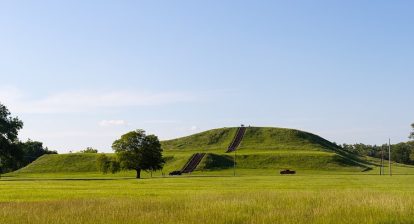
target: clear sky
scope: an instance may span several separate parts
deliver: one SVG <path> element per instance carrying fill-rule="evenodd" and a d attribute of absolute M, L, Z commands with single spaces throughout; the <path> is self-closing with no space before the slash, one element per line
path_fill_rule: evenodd
<path fill-rule="evenodd" d="M 80 150 L 88 146 L 109 152 L 113 141 L 127 131 L 142 128 L 164 140 L 215 128 L 241 125 L 266 126 L 294 128 L 312 132 L 337 143 L 353 143 L 382 144 L 390 137 L 393 142 L 406 141 L 414 118 L 414 1 L 257 1 L 193 1 L 111 1 L 24 1 L 0 0 L 0 102 L 6 105 L 12 113 L 24 121 L 24 127 L 19 137 L 24 140 L 28 138 L 41 141 L 51 149 L 63 152 Z"/>

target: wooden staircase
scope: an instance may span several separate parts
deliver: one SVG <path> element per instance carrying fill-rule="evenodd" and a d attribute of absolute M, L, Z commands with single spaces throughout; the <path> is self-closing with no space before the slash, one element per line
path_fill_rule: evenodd
<path fill-rule="evenodd" d="M 205 155 L 205 153 L 196 153 L 192 155 L 192 156 L 188 161 L 183 167 L 180 172 L 183 173 L 190 173 L 194 171 L 201 161 Z"/>
<path fill-rule="evenodd" d="M 228 153 L 232 152 L 236 150 L 240 144 L 243 138 L 246 131 L 246 127 L 242 126 L 243 127 L 239 127 L 235 136 L 233 140 L 229 146 L 226 152 L 227 153 Z"/>

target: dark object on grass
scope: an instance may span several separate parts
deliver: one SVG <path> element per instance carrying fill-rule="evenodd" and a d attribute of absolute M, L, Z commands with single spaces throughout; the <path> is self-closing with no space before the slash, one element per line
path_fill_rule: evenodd
<path fill-rule="evenodd" d="M 171 176 L 180 175 L 183 173 L 180 171 L 173 171 L 168 174 Z"/>
<path fill-rule="evenodd" d="M 288 170 L 284 170 L 280 171 L 280 174 L 284 175 L 285 174 L 296 174 L 296 171 L 291 170 L 287 169 Z"/>

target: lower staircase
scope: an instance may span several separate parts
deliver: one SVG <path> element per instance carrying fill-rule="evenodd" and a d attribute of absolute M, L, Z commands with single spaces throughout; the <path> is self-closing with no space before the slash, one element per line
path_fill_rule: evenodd
<path fill-rule="evenodd" d="M 235 136 L 235 137 L 229 146 L 226 152 L 227 153 L 235 151 L 240 144 L 243 138 L 246 131 L 246 127 L 242 126 L 243 127 L 239 127 Z"/>
<path fill-rule="evenodd" d="M 184 166 L 181 170 L 181 173 L 190 173 L 194 171 L 205 155 L 207 153 L 196 153 L 192 155 L 192 156 Z"/>

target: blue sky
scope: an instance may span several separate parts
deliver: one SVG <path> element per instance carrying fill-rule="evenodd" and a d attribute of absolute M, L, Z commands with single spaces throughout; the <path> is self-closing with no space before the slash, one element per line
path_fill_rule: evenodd
<path fill-rule="evenodd" d="M 406 141 L 414 118 L 414 105 L 412 100 L 414 93 L 414 18 L 413 1 L 188 1 L 0 1 L 0 101 L 26 123 L 19 138 L 39 140 L 52 149 L 62 152 L 75 151 L 90 146 L 109 152 L 111 143 L 123 133 L 140 127 L 164 139 L 168 139 L 220 127 L 236 126 L 242 124 L 295 128 L 312 132 L 339 143 L 355 143 L 382 144 L 390 137 L 393 142 Z"/>

